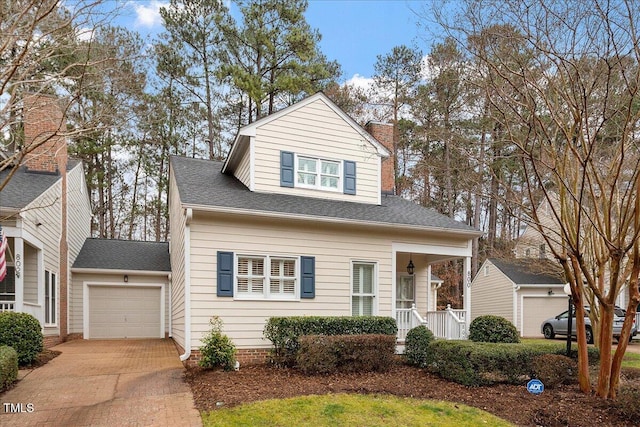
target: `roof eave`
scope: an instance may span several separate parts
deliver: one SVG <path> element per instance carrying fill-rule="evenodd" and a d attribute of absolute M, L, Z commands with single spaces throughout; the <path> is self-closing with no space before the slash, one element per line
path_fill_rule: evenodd
<path fill-rule="evenodd" d="M 361 226 L 375 227 L 389 229 L 401 229 L 413 231 L 419 231 L 446 234 L 453 234 L 473 238 L 481 236 L 483 232 L 475 230 L 465 230 L 450 228 L 432 227 L 410 224 L 404 224 L 359 220 L 352 219 L 320 216 L 284 213 L 258 210 L 235 208 L 224 207 L 184 203 L 182 207 L 204 212 L 215 213 L 227 213 L 236 215 L 253 216 L 257 216 L 267 218 L 281 218 L 293 220 L 321 222 L 332 224 L 363 225 Z"/>
<path fill-rule="evenodd" d="M 70 272 L 81 274 L 85 273 L 92 274 L 119 274 L 136 275 L 159 276 L 169 276 L 171 273 L 171 271 L 137 270 L 119 269 L 97 268 L 84 268 L 72 267 Z"/>

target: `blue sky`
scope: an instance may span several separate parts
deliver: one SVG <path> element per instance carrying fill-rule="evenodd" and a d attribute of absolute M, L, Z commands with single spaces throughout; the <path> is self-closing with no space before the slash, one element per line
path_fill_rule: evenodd
<path fill-rule="evenodd" d="M 429 49 L 432 41 L 423 39 L 427 33 L 416 25 L 418 18 L 412 10 L 421 10 L 430 3 L 419 0 L 309 0 L 309 7 L 306 14 L 307 20 L 312 27 L 318 29 L 322 35 L 321 48 L 324 54 L 331 60 L 336 60 L 341 64 L 343 72 L 342 80 L 364 84 L 363 80 L 370 78 L 373 74 L 377 55 L 383 55 L 389 53 L 393 47 L 403 44 L 410 46 L 417 45 L 425 52 Z M 169 2 L 159 0 L 131 1 L 126 3 L 125 14 L 120 23 L 145 34 L 161 31 L 161 22 L 157 9 Z"/>

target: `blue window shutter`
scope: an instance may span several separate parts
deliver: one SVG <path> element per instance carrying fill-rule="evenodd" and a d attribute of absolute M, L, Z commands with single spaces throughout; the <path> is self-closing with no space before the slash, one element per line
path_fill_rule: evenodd
<path fill-rule="evenodd" d="M 356 163 L 353 161 L 349 161 L 345 160 L 343 166 L 344 172 L 344 176 L 343 180 L 344 184 L 344 194 L 348 194 L 355 195 L 356 193 Z"/>
<path fill-rule="evenodd" d="M 217 296 L 222 297 L 233 297 L 234 271 L 234 256 L 233 252 L 223 252 L 219 251 L 217 254 Z"/>
<path fill-rule="evenodd" d="M 281 173 L 280 185 L 283 187 L 294 187 L 294 153 L 285 151 L 280 151 L 281 163 L 281 169 L 280 173 Z"/>
<path fill-rule="evenodd" d="M 315 257 L 305 256 L 301 256 L 300 260 L 301 264 L 301 287 L 300 298 L 315 298 Z"/>

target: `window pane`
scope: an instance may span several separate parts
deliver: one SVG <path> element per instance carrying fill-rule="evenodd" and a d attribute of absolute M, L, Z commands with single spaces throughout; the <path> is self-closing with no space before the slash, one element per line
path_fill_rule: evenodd
<path fill-rule="evenodd" d="M 373 293 L 373 265 L 362 265 L 363 272 L 362 283 L 362 293 Z"/>
<path fill-rule="evenodd" d="M 321 179 L 321 185 L 322 187 L 331 188 L 338 188 L 338 183 L 339 181 L 337 177 L 322 176 Z"/>
<path fill-rule="evenodd" d="M 307 173 L 299 172 L 297 176 L 298 176 L 298 182 L 299 184 L 312 185 L 316 185 L 316 175 Z"/>
<path fill-rule="evenodd" d="M 50 323 L 50 315 L 51 317 L 50 308 L 50 274 L 47 270 L 45 273 L 45 323 Z"/>
<path fill-rule="evenodd" d="M 260 259 L 253 259 L 251 260 L 252 268 L 252 275 L 260 275 L 260 276 L 264 275 L 264 260 Z"/>
<path fill-rule="evenodd" d="M 299 171 L 316 173 L 316 160 L 314 159 L 302 158 L 298 158 L 298 169 Z"/>
<path fill-rule="evenodd" d="M 338 163 L 334 162 L 329 162 L 323 161 L 321 165 L 321 173 L 324 174 L 338 176 L 339 172 L 339 167 Z"/>
<path fill-rule="evenodd" d="M 238 292 L 240 293 L 244 293 L 249 292 L 249 283 L 248 285 L 249 279 L 247 278 L 238 278 L 237 283 Z"/>
<path fill-rule="evenodd" d="M 246 258 L 239 258 L 238 261 L 238 274 L 241 275 L 247 275 L 249 270 L 249 260 Z"/>
<path fill-rule="evenodd" d="M 52 273 L 51 276 L 51 293 L 50 291 L 51 297 L 51 313 L 50 320 L 49 318 L 50 323 L 56 323 L 56 275 Z"/>
<path fill-rule="evenodd" d="M 352 316 L 371 316 L 373 313 L 373 296 L 352 296 Z"/>

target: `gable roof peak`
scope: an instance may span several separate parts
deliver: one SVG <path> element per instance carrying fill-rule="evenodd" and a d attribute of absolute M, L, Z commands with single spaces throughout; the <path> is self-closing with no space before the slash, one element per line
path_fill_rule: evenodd
<path fill-rule="evenodd" d="M 323 92 L 320 91 L 292 105 L 267 116 L 263 117 L 256 121 L 241 128 L 235 138 L 228 155 L 224 162 L 222 170 L 223 174 L 227 172 L 227 168 L 235 155 L 239 154 L 240 148 L 240 142 L 248 138 L 256 135 L 257 128 L 299 109 L 319 100 L 323 102 L 375 148 L 377 155 L 384 158 L 389 157 L 389 152 L 385 146 L 378 141 L 365 130 L 338 106 Z"/>

